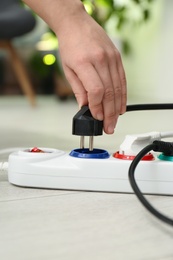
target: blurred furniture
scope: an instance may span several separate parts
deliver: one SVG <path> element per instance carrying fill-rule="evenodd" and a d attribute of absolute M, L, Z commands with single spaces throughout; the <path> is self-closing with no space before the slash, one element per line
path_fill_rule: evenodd
<path fill-rule="evenodd" d="M 17 51 L 13 45 L 13 38 L 21 36 L 31 31 L 35 26 L 36 22 L 35 18 L 29 9 L 24 8 L 19 0 L 0 0 L 0 49 L 5 49 L 10 56 L 10 60 L 17 78 L 19 82 L 23 92 L 27 97 L 32 105 L 35 105 L 35 95 L 25 67 Z"/>

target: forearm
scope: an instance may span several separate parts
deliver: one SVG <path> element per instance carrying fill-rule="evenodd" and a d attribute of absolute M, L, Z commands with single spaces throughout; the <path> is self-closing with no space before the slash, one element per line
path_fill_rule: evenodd
<path fill-rule="evenodd" d="M 84 12 L 84 7 L 81 1 L 79 0 L 43 0 L 39 1 L 33 0 L 22 0 L 45 21 L 56 34 L 58 34 L 62 27 L 62 30 L 67 17 L 69 20 L 70 16 L 72 19 L 80 14 L 80 12 Z"/>

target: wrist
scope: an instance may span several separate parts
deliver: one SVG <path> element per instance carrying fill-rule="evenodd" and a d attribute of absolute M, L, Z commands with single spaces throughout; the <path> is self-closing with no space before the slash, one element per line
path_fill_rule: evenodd
<path fill-rule="evenodd" d="M 55 8 L 51 14 L 49 24 L 51 28 L 56 34 L 58 37 L 61 33 L 65 32 L 65 29 L 70 25 L 68 24 L 78 19 L 84 13 L 86 13 L 84 6 L 80 0 L 67 0 L 63 2 L 63 5 L 59 8 L 59 11 Z"/>
<path fill-rule="evenodd" d="M 86 13 L 83 3 L 79 0 L 46 0 L 42 1 L 28 0 L 23 0 L 26 4 L 38 14 L 49 26 L 57 35 L 62 31 L 63 33 L 64 26 L 68 26 L 70 21 L 72 21 L 78 16 L 85 12 Z"/>

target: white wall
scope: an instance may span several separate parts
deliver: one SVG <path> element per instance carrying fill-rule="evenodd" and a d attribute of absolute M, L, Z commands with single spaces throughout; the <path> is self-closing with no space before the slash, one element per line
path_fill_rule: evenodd
<path fill-rule="evenodd" d="M 128 84 L 128 92 L 129 100 L 142 101 L 147 102 L 173 102 L 173 0 L 155 0 L 153 11 L 153 16 L 152 20 L 138 29 L 134 30 L 133 32 L 129 32 L 130 36 L 129 36 L 131 44 L 132 44 L 134 51 L 131 55 L 127 57 L 123 57 L 124 65 L 125 66 Z"/>

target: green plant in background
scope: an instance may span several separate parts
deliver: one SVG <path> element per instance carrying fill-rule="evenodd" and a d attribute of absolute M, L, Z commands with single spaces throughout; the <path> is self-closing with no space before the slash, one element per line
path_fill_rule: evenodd
<path fill-rule="evenodd" d="M 65 98 L 67 94 L 71 94 L 69 90 L 69 85 L 66 80 L 65 77 L 61 64 L 58 52 L 58 41 L 56 36 L 48 27 L 48 31 L 43 34 L 41 38 L 37 43 L 33 52 L 30 58 L 30 64 L 32 71 L 34 75 L 37 80 L 40 90 L 41 93 L 46 94 L 51 94 L 56 92 L 56 93 L 61 99 Z M 66 91 L 62 91 L 62 88 L 65 88 L 66 86 Z M 56 88 L 59 87 L 59 89 Z"/>
<path fill-rule="evenodd" d="M 57 39 L 53 33 L 51 32 L 47 32 L 43 34 L 40 40 L 37 44 L 35 49 L 30 59 L 30 63 L 32 67 L 37 73 L 39 77 L 45 77 L 49 75 L 52 70 L 57 70 L 59 74 L 61 72 L 59 66 L 58 68 L 57 55 L 58 43 Z"/>
<path fill-rule="evenodd" d="M 53 78 L 55 73 L 59 75 L 61 75 L 61 68 L 59 63 L 57 60 L 57 55 L 58 43 L 57 39 L 53 33 L 48 31 L 49 32 L 44 33 L 41 38 L 39 42 L 37 43 L 33 52 L 30 58 L 30 65 L 32 69 L 33 72 L 40 83 L 42 91 L 47 94 L 53 90 L 54 85 Z"/>
<path fill-rule="evenodd" d="M 151 16 L 151 6 L 154 0 L 82 0 L 83 3 L 88 13 L 107 31 L 111 31 L 110 33 L 116 37 L 120 38 L 122 46 L 122 51 L 126 54 L 130 53 L 130 46 L 127 35 L 126 35 L 125 31 L 141 25 L 143 23 L 149 20 Z"/>

